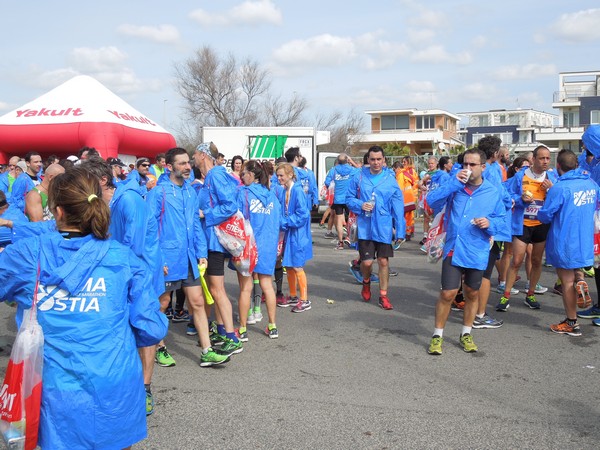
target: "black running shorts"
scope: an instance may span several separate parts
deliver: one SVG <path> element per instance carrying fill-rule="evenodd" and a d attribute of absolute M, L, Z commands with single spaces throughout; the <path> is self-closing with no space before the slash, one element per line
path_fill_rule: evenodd
<path fill-rule="evenodd" d="M 441 278 L 442 290 L 455 290 L 460 288 L 461 278 L 464 274 L 464 279 L 463 283 L 473 290 L 479 290 L 483 275 L 484 270 L 471 269 L 452 265 L 452 256 L 448 256 L 443 260 L 442 267 Z"/>

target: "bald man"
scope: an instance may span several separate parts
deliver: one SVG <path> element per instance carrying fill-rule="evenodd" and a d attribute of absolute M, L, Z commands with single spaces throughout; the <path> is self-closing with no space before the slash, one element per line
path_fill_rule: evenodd
<path fill-rule="evenodd" d="M 48 220 L 52 220 L 54 218 L 48 207 L 48 188 L 51 180 L 56 176 L 65 172 L 65 169 L 57 163 L 53 163 L 47 167 L 43 181 L 27 193 L 25 201 L 25 213 L 31 222 L 36 222 Z"/>

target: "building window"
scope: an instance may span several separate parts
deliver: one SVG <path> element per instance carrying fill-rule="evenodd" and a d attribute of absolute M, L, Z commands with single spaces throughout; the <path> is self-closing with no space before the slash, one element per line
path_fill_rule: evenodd
<path fill-rule="evenodd" d="M 433 129 L 435 128 L 435 116 L 428 115 L 426 116 L 417 116 L 416 119 L 416 127 L 418 130 Z"/>
<path fill-rule="evenodd" d="M 592 110 L 591 113 L 590 124 L 600 124 L 600 110 Z"/>
<path fill-rule="evenodd" d="M 482 116 L 479 116 L 479 122 L 478 126 L 481 127 L 485 127 L 489 126 L 489 117 L 486 115 Z"/>
<path fill-rule="evenodd" d="M 409 128 L 409 119 L 408 115 L 387 115 L 381 117 L 381 130 L 401 130 Z"/>
<path fill-rule="evenodd" d="M 573 111 L 571 112 L 565 112 L 563 115 L 563 126 L 566 127 L 578 127 L 579 125 L 579 112 L 577 111 Z"/>
<path fill-rule="evenodd" d="M 506 115 L 500 115 L 499 118 L 499 123 L 501 124 L 505 124 L 506 122 Z"/>

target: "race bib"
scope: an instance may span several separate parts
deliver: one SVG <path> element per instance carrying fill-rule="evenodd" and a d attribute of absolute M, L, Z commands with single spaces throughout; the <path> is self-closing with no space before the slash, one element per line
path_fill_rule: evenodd
<path fill-rule="evenodd" d="M 537 216 L 539 211 L 542 207 L 544 203 L 544 201 L 540 200 L 533 200 L 533 202 L 529 204 L 526 208 L 524 212 L 524 218 L 526 219 L 533 220 L 537 220 Z"/>

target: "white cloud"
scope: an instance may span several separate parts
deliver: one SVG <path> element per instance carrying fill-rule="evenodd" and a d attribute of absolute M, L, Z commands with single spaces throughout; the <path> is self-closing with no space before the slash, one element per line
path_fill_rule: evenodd
<path fill-rule="evenodd" d="M 442 27 L 447 25 L 447 16 L 443 12 L 439 11 L 425 10 L 421 14 L 410 19 L 408 21 L 411 25 L 419 27 L 432 28 Z"/>
<path fill-rule="evenodd" d="M 155 42 L 169 44 L 178 43 L 180 39 L 180 34 L 178 30 L 175 26 L 166 24 L 155 26 L 149 26 L 145 25 L 141 26 L 129 24 L 122 24 L 117 28 L 117 32 L 124 35 L 141 38 Z"/>
<path fill-rule="evenodd" d="M 484 47 L 488 43 L 488 39 L 487 37 L 482 35 L 478 35 L 472 40 L 472 44 L 474 48 L 480 49 Z"/>
<path fill-rule="evenodd" d="M 404 57 L 408 52 L 408 47 L 405 43 L 387 41 L 381 38 L 382 32 L 364 33 L 353 40 L 356 46 L 357 53 L 364 56 L 365 60 L 361 65 L 368 70 L 375 70 L 390 67 L 400 58 Z"/>
<path fill-rule="evenodd" d="M 445 63 L 464 65 L 472 62 L 472 57 L 469 52 L 465 51 L 453 54 L 449 53 L 442 45 L 432 45 L 421 50 L 416 51 L 410 55 L 410 59 L 414 62 L 438 64 Z"/>
<path fill-rule="evenodd" d="M 416 29 L 409 28 L 406 33 L 408 41 L 414 44 L 418 44 L 422 45 L 424 43 L 429 43 L 435 38 L 436 34 L 435 30 L 427 29 Z"/>
<path fill-rule="evenodd" d="M 499 95 L 499 91 L 496 86 L 490 83 L 484 83 L 478 82 L 476 83 L 466 84 L 456 87 L 454 93 L 458 98 L 462 98 L 466 100 L 474 100 L 478 101 L 487 100 L 495 100 Z"/>
<path fill-rule="evenodd" d="M 109 47 L 96 48 L 98 49 L 82 47 L 73 49 L 68 58 L 68 62 L 75 67 L 81 70 L 95 72 L 110 70 L 117 70 L 124 62 L 127 58 L 127 55 L 113 45 Z"/>
<path fill-rule="evenodd" d="M 494 69 L 492 76 L 494 79 L 501 80 L 513 80 L 536 79 L 547 76 L 556 76 L 558 69 L 554 64 L 538 64 L 530 63 L 532 64 L 500 66 Z"/>
<path fill-rule="evenodd" d="M 427 93 L 435 91 L 435 86 L 433 82 L 427 81 L 421 81 L 413 80 L 406 83 L 406 88 L 411 91 L 418 92 L 427 92 Z"/>
<path fill-rule="evenodd" d="M 266 24 L 281 25 L 283 21 L 283 17 L 280 9 L 270 0 L 262 0 L 254 1 L 248 0 L 222 13 L 211 13 L 201 9 L 196 9 L 189 14 L 189 17 L 198 23 L 203 26 L 210 27 L 245 25 L 257 25 Z"/>
<path fill-rule="evenodd" d="M 572 13 L 562 14 L 556 22 L 548 28 L 558 37 L 573 42 L 593 41 L 600 39 L 600 9 L 589 9 Z"/>
<path fill-rule="evenodd" d="M 283 65 L 305 65 L 315 64 L 323 66 L 337 66 L 345 63 L 357 57 L 356 46 L 352 38 L 335 36 L 328 34 L 324 34 L 304 40 L 294 40 L 284 44 L 273 52 L 273 56 L 276 62 Z"/>

